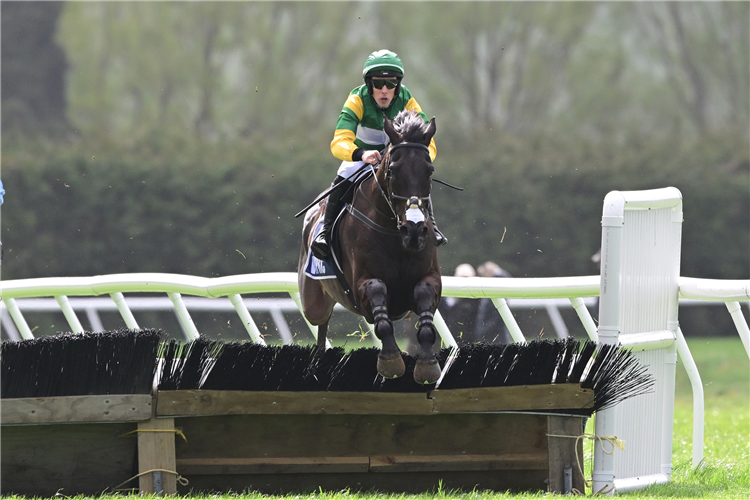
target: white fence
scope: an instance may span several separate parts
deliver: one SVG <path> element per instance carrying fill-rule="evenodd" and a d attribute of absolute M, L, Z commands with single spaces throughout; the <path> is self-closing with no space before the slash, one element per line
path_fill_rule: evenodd
<path fill-rule="evenodd" d="M 628 452 L 610 455 L 595 449 L 594 490 L 622 491 L 668 480 L 671 473 L 671 440 L 674 393 L 674 370 L 678 353 L 690 378 L 694 398 L 693 464 L 697 466 L 703 458 L 703 393 L 699 375 L 677 323 L 678 298 L 725 302 L 750 357 L 750 331 L 739 304 L 750 299 L 750 280 L 709 280 L 679 277 L 679 227 L 682 221 L 681 196 L 675 188 L 639 192 L 611 193 L 605 201 L 602 244 L 602 276 L 545 278 L 471 278 L 443 277 L 443 296 L 492 299 L 515 342 L 527 342 L 507 302 L 514 299 L 565 299 L 574 309 L 590 339 L 607 343 L 618 342 L 642 352 L 642 360 L 650 365 L 659 381 L 654 395 L 640 396 L 597 415 L 597 436 L 627 436 Z M 188 337 L 195 338 L 199 335 L 186 304 L 190 297 L 228 298 L 253 342 L 266 343 L 250 313 L 255 308 L 242 295 L 266 293 L 286 293 L 300 307 L 296 273 L 269 273 L 210 278 L 158 273 L 137 273 L 88 277 L 24 279 L 0 282 L 2 301 L 22 338 L 31 338 L 32 334 L 16 299 L 54 298 L 74 333 L 84 330 L 68 297 L 94 297 L 108 295 L 128 328 L 140 328 L 128 304 L 137 299 L 125 298 L 126 293 L 149 293 L 166 294 Z M 600 295 L 601 289 L 600 324 L 598 329 L 586 306 L 589 299 Z M 435 323 L 445 345 L 457 345 L 444 322 L 437 313 Z M 657 411 L 658 420 L 655 424 L 631 428 L 626 424 L 643 421 L 643 411 Z M 317 328 L 308 324 L 313 335 L 317 336 Z"/>
<path fill-rule="evenodd" d="M 289 323 L 301 318 L 301 313 L 292 298 L 277 298 L 243 297 L 243 301 L 249 312 L 265 314 L 269 316 L 282 342 L 287 345 L 296 342 Z M 571 303 L 565 299 L 510 299 L 507 303 L 512 311 L 527 310 L 544 310 L 557 338 L 564 339 L 571 335 L 560 310 L 572 308 Z M 84 314 L 88 321 L 88 331 L 95 332 L 106 331 L 101 317 L 102 313 L 118 312 L 116 305 L 109 297 L 69 297 L 70 306 L 77 315 Z M 214 299 L 188 296 L 183 298 L 186 308 L 193 313 L 207 313 L 235 315 L 235 309 L 229 299 L 222 298 Z M 174 312 L 173 302 L 167 297 L 142 297 L 124 297 L 128 307 L 134 314 L 146 312 Z M 53 313 L 53 317 L 62 314 L 57 300 L 51 298 L 28 298 L 16 300 L 16 304 L 25 318 L 36 315 Z M 0 300 L 0 319 L 2 326 L 0 333 L 9 340 L 22 340 L 20 333 Z M 148 326 L 169 331 L 165 321 L 151 319 Z M 583 299 L 587 308 L 599 307 L 596 297 L 588 297 Z M 355 316 L 337 303 L 334 310 L 337 317 L 342 313 Z M 185 338 L 191 338 L 177 317 L 178 323 Z M 58 328 L 48 333 L 54 333 L 61 330 Z M 701 304 L 715 304 L 705 301 Z"/>

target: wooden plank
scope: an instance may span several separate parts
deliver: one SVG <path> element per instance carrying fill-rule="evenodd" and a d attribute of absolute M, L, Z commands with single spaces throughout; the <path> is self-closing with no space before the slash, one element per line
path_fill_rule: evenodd
<path fill-rule="evenodd" d="M 325 414 L 422 415 L 433 413 L 461 413 L 495 411 L 542 411 L 592 408 L 594 401 L 594 392 L 574 384 L 546 384 L 542 385 L 462 389 L 433 391 L 430 398 L 421 393 L 306 392 L 218 391 L 201 390 L 179 391 L 159 391 L 156 415 L 164 417 L 254 414 Z"/>
<path fill-rule="evenodd" d="M 182 475 L 282 474 L 319 473 L 359 473 L 368 471 L 382 473 L 416 472 L 474 471 L 513 470 L 548 470 L 547 456 L 540 454 L 520 454 L 488 455 L 415 455 L 363 457 L 294 457 L 272 458 L 197 459 L 177 459 L 178 472 Z"/>
<path fill-rule="evenodd" d="M 547 456 L 547 418 L 543 415 L 492 413 L 472 414 L 390 415 L 238 415 L 195 417 L 182 417 L 175 420 L 175 426 L 183 431 L 188 441 L 176 440 L 177 459 L 236 458 L 330 457 L 341 457 L 427 455 L 501 455 L 520 451 Z"/>
<path fill-rule="evenodd" d="M 479 471 L 514 470 L 548 470 L 547 456 L 530 453 L 517 453 L 515 454 L 491 455 L 438 455 L 416 456 L 412 455 L 371 457 L 370 471 L 382 473 L 409 472 Z"/>
<path fill-rule="evenodd" d="M 59 424 L 4 426 L 2 432 L 0 463 L 0 494 L 4 496 L 14 494 L 32 497 L 51 498 L 57 494 L 72 498 L 81 495 L 97 495 L 107 490 L 111 490 L 135 475 L 134 467 L 137 442 L 134 437 L 123 435 L 136 429 L 136 423 Z M 122 488 L 137 486 L 137 481 L 125 483 Z"/>
<path fill-rule="evenodd" d="M 415 415 L 432 413 L 432 403 L 424 393 L 369 393 L 347 392 L 271 392 L 191 390 L 189 391 L 159 391 L 157 403 L 157 416 L 194 416 L 217 415 L 266 414 L 360 414 L 364 415 L 393 414 Z"/>
<path fill-rule="evenodd" d="M 176 482 L 176 472 L 174 420 L 170 418 L 160 419 L 152 418 L 151 420 L 138 423 L 138 452 L 139 474 L 144 474 L 139 477 L 140 493 L 162 493 L 168 495 L 173 495 L 177 493 Z"/>
<path fill-rule="evenodd" d="M 241 458 L 219 459 L 177 459 L 177 467 L 180 474 L 185 475 L 281 474 L 320 473 L 356 473 L 365 472 L 369 469 L 370 461 L 368 457 L 287 457 L 283 458 Z"/>
<path fill-rule="evenodd" d="M 112 422 L 136 422 L 150 419 L 152 411 L 152 395 L 110 395 L 72 396 L 41 398 L 31 398 L 3 399 L 0 408 L 0 418 L 3 425 L 48 424 L 59 423 Z"/>
<path fill-rule="evenodd" d="M 577 489 L 580 493 L 585 493 L 585 479 L 581 469 L 584 465 L 583 448 L 583 443 L 581 439 L 575 439 L 583 434 L 583 427 L 582 418 L 574 417 L 548 416 L 548 425 L 549 485 L 549 491 L 556 493 L 565 493 L 564 471 L 566 467 L 570 468 L 572 488 Z M 556 437 L 558 436 L 571 436 L 569 437 Z"/>
<path fill-rule="evenodd" d="M 544 411 L 592 408 L 594 401 L 594 394 L 593 390 L 581 388 L 578 384 L 545 384 L 540 385 L 458 389 L 448 390 L 437 390 L 432 393 L 433 403 L 433 411 L 437 413 L 455 413 L 501 411 Z"/>

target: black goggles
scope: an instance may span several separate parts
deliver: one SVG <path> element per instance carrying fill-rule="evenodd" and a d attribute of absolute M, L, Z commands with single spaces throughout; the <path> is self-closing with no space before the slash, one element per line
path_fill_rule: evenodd
<path fill-rule="evenodd" d="M 384 79 L 380 78 L 372 78 L 372 84 L 374 88 L 380 90 L 385 85 L 389 89 L 393 89 L 397 86 L 398 82 L 397 80 Z"/>

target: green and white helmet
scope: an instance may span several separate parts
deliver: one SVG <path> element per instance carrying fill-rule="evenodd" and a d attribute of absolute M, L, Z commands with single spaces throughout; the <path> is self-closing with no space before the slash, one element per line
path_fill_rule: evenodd
<path fill-rule="evenodd" d="M 403 63 L 396 53 L 384 49 L 373 52 L 367 59 L 364 65 L 362 76 L 366 79 L 369 76 L 395 76 L 401 79 L 404 75 Z"/>

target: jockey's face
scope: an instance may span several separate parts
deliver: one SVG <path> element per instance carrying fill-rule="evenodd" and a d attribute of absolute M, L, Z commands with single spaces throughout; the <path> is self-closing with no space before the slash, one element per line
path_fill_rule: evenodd
<path fill-rule="evenodd" d="M 396 77 L 373 77 L 372 81 L 373 83 L 373 97 L 377 102 L 379 107 L 383 109 L 387 108 L 391 103 L 395 95 L 395 87 L 398 82 Z M 377 88 L 378 84 L 381 88 Z"/>

